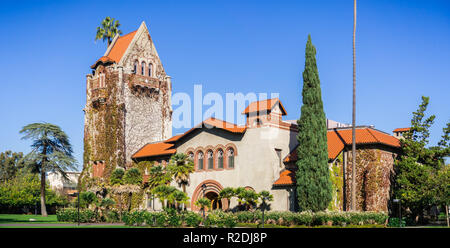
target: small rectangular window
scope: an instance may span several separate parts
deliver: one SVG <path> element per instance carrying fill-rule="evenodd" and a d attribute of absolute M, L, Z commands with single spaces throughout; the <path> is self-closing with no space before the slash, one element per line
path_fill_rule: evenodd
<path fill-rule="evenodd" d="M 282 167 L 282 154 L 281 156 L 282 149 L 275 148 L 276 154 L 277 152 L 278 159 L 279 167 Z"/>

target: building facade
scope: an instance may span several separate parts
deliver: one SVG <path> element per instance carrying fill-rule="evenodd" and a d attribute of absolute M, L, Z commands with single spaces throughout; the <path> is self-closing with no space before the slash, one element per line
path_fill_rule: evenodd
<path fill-rule="evenodd" d="M 117 35 L 107 49 L 104 55 L 91 66 L 92 74 L 86 75 L 86 104 L 84 110 L 85 115 L 84 134 L 84 154 L 83 169 L 81 178 L 83 188 L 93 176 L 93 171 L 101 172 L 107 178 L 115 167 L 128 167 L 132 165 L 131 155 L 148 142 L 164 140 L 172 137 L 171 79 L 165 72 L 162 64 L 144 21 L 137 30 L 123 36 Z"/>
<path fill-rule="evenodd" d="M 171 156 L 177 153 L 185 153 L 194 160 L 195 170 L 190 176 L 186 191 L 190 199 L 190 204 L 186 207 L 191 210 L 199 210 L 194 204 L 199 197 L 208 197 L 212 202 L 212 208 L 231 209 L 238 205 L 234 197 L 229 204 L 226 199 L 218 200 L 219 192 L 226 187 L 243 187 L 259 192 L 267 189 L 274 197 L 269 209 L 283 211 L 298 211 L 295 176 L 296 170 L 297 126 L 296 121 L 282 120 L 287 113 L 279 98 L 251 102 L 241 113 L 246 116 L 246 124 L 241 126 L 214 118 L 209 118 L 183 134 L 172 136 L 171 131 L 171 79 L 165 73 L 145 23 L 142 23 L 138 30 L 123 36 L 116 36 L 103 56 L 92 67 L 94 73 L 87 75 L 87 96 L 85 110 L 84 164 L 80 181 L 81 189 L 92 189 L 103 183 L 107 183 L 112 170 L 118 167 L 129 168 L 143 161 L 148 161 L 155 165 L 167 165 Z M 357 127 L 356 137 L 357 145 L 357 155 L 358 209 L 363 210 L 386 211 L 389 198 L 390 177 L 393 172 L 394 159 L 400 145 L 398 139 L 388 134 L 370 127 Z M 334 194 L 330 209 L 347 210 L 349 205 L 349 190 L 351 179 L 351 126 L 327 119 L 329 165 Z M 138 207 L 157 210 L 161 208 L 159 202 L 151 199 L 145 193 L 145 182 L 150 177 L 146 168 L 143 172 L 144 183 L 141 195 L 145 195 Z M 174 181 L 172 186 L 179 187 Z"/>

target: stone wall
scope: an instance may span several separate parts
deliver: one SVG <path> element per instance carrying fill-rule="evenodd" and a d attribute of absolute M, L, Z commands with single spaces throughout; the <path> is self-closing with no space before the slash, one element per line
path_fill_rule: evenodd
<path fill-rule="evenodd" d="M 107 181 L 112 171 L 118 167 L 126 167 L 132 163 L 131 156 L 145 144 L 151 142 L 164 140 L 170 138 L 172 129 L 171 116 L 172 112 L 171 105 L 171 80 L 166 74 L 147 29 L 142 24 L 119 63 L 100 64 L 96 67 L 93 75 L 87 75 L 84 136 L 84 147 L 83 170 L 81 175 L 80 184 L 82 189 Z M 92 165 L 99 161 L 105 166 L 102 178 L 93 177 Z M 144 75 L 140 75 L 141 70 L 134 71 L 134 64 L 138 63 L 138 69 L 143 61 L 147 66 L 144 71 Z M 148 64 L 152 65 L 152 72 L 149 76 Z"/>

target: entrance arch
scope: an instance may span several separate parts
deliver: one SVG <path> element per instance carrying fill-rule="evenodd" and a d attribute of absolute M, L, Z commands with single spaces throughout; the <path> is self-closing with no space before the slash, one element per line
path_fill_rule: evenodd
<path fill-rule="evenodd" d="M 209 206 L 213 209 L 221 209 L 225 210 L 228 209 L 228 203 L 227 199 L 225 199 L 219 200 L 218 197 L 220 192 L 223 188 L 223 186 L 218 182 L 214 180 L 205 180 L 198 185 L 194 191 L 194 192 L 191 199 L 191 210 L 193 211 L 197 211 L 201 209 L 195 205 L 195 203 L 198 199 L 203 197 L 207 198 L 212 201 L 211 202 L 211 206 Z M 206 186 L 204 190 L 202 187 L 202 184 Z"/>
<path fill-rule="evenodd" d="M 222 201 L 218 199 L 219 195 L 215 192 L 211 191 L 205 194 L 205 198 L 209 199 L 211 202 L 210 210 L 222 209 Z"/>

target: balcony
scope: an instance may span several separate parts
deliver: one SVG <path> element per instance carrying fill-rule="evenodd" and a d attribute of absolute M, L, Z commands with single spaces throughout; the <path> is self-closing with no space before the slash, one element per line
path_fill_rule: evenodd
<path fill-rule="evenodd" d="M 107 89 L 105 88 L 94 88 L 96 89 L 92 89 L 91 94 L 91 99 L 93 103 L 104 103 L 106 101 L 107 93 Z"/>
<path fill-rule="evenodd" d="M 130 88 L 134 91 L 141 92 L 150 92 L 150 93 L 159 91 L 160 83 L 159 79 L 151 77 L 133 74 L 131 74 L 129 78 L 129 84 Z"/>

